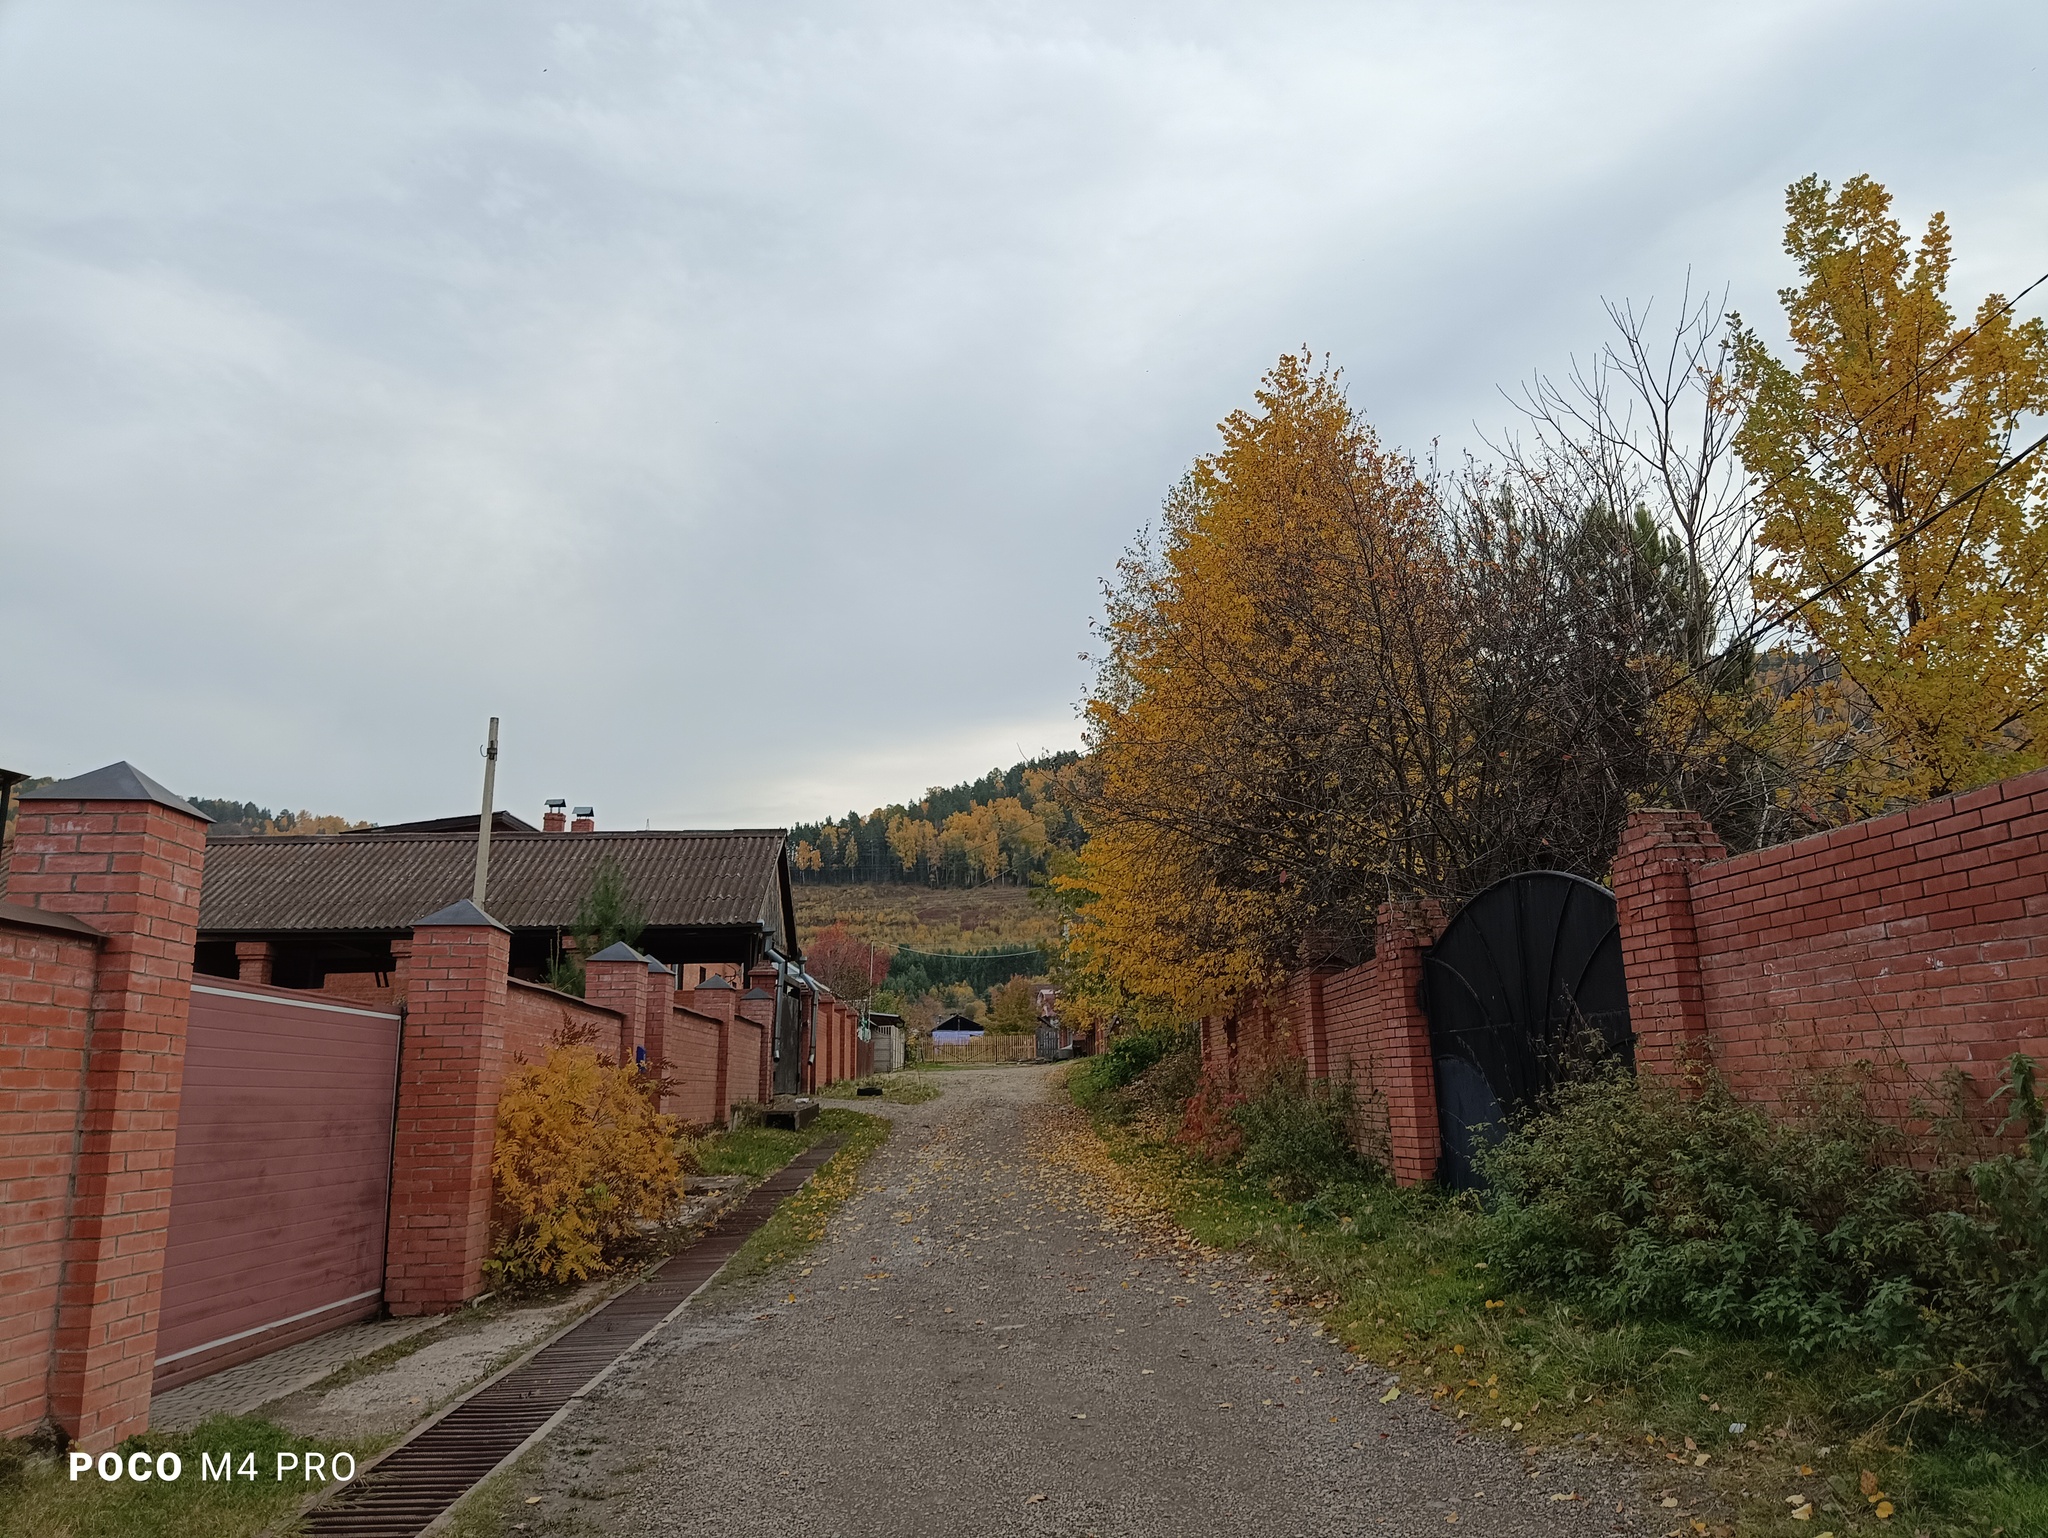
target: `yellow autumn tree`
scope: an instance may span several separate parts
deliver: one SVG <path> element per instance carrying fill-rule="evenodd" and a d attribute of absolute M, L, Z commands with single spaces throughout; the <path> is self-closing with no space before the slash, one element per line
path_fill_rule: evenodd
<path fill-rule="evenodd" d="M 1791 701 L 1821 732 L 1863 739 L 1860 751 L 1836 755 L 1842 809 L 1850 816 L 1968 788 L 2042 765 L 2048 724 L 2048 508 L 2039 456 L 2014 467 L 1945 513 L 1941 510 L 1985 481 L 2009 455 L 2019 422 L 2048 408 L 2048 331 L 2039 320 L 2016 322 L 1999 295 L 1985 298 L 1970 325 L 1959 325 L 1947 298 L 1952 261 L 1949 228 L 1937 212 L 1914 249 L 1883 186 L 1861 175 L 1836 188 L 1811 176 L 1788 189 L 1785 243 L 1802 279 L 1780 293 L 1795 356 L 1780 362 L 1752 329 L 1738 329 L 1734 358 L 1747 409 L 1736 447 L 1759 486 L 1761 569 L 1754 587 L 1763 612 L 1798 610 L 1795 622 L 1819 647 L 1821 668 Z"/>
<path fill-rule="evenodd" d="M 1410 896 L 1455 902 L 1503 875 L 1537 866 L 1603 876 L 1631 804 L 1729 780 L 1696 734 L 1669 731 L 1659 716 L 1696 628 L 1685 545 L 1649 514 L 1475 474 L 1445 484 L 1384 445 L 1348 402 L 1337 373 L 1306 355 L 1283 357 L 1167 501 L 1157 539 L 1142 539 L 1122 563 L 1098 629 L 1103 645 L 1086 719 L 1091 757 L 1073 786 L 1091 830 L 1079 870 L 1061 875 L 1071 938 L 1060 983 L 1078 995 L 1162 1000 L 1198 1013 L 1307 959 L 1369 954 L 1379 905 Z"/>
<path fill-rule="evenodd" d="M 1166 505 L 1158 550 L 1142 545 L 1125 560 L 1101 630 L 1107 648 L 1086 717 L 1092 757 L 1091 838 L 1069 890 L 1085 893 L 1073 939 L 1078 959 L 1128 990 L 1199 1011 L 1263 981 L 1320 922 L 1357 929 L 1360 889 L 1410 889 L 1418 851 L 1389 836 L 1400 807 L 1369 786 L 1413 767 L 1428 729 L 1418 674 L 1456 671 L 1439 596 L 1445 555 L 1434 534 L 1432 498 L 1409 461 L 1382 448 L 1345 400 L 1338 377 L 1306 355 L 1284 357 L 1258 390 L 1256 411 L 1238 410 L 1222 423 L 1223 448 L 1199 461 Z"/>

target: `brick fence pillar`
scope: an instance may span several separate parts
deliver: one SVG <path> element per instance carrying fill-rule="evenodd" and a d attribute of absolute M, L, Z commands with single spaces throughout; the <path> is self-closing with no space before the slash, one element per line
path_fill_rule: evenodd
<path fill-rule="evenodd" d="M 1444 928 L 1444 915 L 1436 903 L 1403 901 L 1381 904 L 1377 914 L 1377 940 L 1373 966 L 1373 1025 L 1368 1042 L 1374 1086 L 1385 1096 L 1391 1171 L 1397 1184 L 1414 1185 L 1434 1179 L 1441 1151 L 1428 1020 L 1421 1002 L 1424 952 Z"/>
<path fill-rule="evenodd" d="M 691 993 L 689 1007 L 717 1021 L 714 1084 L 714 1119 L 722 1124 L 727 1119 L 733 1102 L 733 1087 L 730 1082 L 733 1036 L 732 1022 L 736 1013 L 737 993 L 722 977 L 713 974 L 706 977 Z"/>
<path fill-rule="evenodd" d="M 488 1253 L 491 1170 L 497 1107 L 505 1066 L 504 1027 L 511 932 L 465 899 L 415 923 L 410 958 L 393 1157 L 385 1288 L 386 1305 L 395 1316 L 454 1310 L 481 1291 L 481 1266 Z"/>
<path fill-rule="evenodd" d="M 1289 978 L 1287 986 L 1289 1009 L 1294 1025 L 1298 1046 L 1311 1078 L 1327 1079 L 1331 1072 L 1323 996 L 1323 984 L 1340 969 L 1325 964 L 1301 968 Z"/>
<path fill-rule="evenodd" d="M 1645 808 L 1632 813 L 1625 824 L 1614 866 L 1614 881 L 1631 1024 L 1636 1037 L 1635 1058 L 1638 1071 L 1681 1081 L 1704 1067 L 1707 1056 L 1707 1021 L 1691 892 L 1691 873 L 1696 866 L 1726 858 L 1726 850 L 1704 817 L 1692 811 Z"/>
<path fill-rule="evenodd" d="M 585 997 L 589 1003 L 617 1011 L 623 1016 L 618 1040 L 613 1044 L 620 1066 L 633 1067 L 646 1013 L 649 975 L 647 959 L 623 942 L 616 942 L 589 958 L 585 965 L 586 980 Z"/>
<path fill-rule="evenodd" d="M 124 762 L 82 776 L 21 794 L 8 883 L 10 900 L 87 920 L 104 935 L 92 990 L 49 1377 L 50 1416 L 82 1450 L 100 1450 L 146 1428 L 162 1283 L 207 817 Z"/>
<path fill-rule="evenodd" d="M 658 1080 L 667 1075 L 666 1030 L 675 1003 L 676 979 L 674 972 L 652 957 L 647 962 L 648 977 L 641 1039 L 646 1051 L 648 1073 Z"/>

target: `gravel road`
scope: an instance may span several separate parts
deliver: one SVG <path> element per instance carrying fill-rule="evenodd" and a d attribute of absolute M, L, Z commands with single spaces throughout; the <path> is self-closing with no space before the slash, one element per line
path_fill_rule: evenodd
<path fill-rule="evenodd" d="M 1528 1457 L 1496 1433 L 1461 1434 L 1455 1422 L 1407 1397 L 1381 1404 L 1391 1377 L 1318 1336 L 1306 1313 L 1274 1302 L 1271 1277 L 1236 1257 L 1206 1257 L 1119 1217 L 1112 1195 L 1046 1152 L 1074 1128 L 1046 1069 L 1018 1068 L 947 1074 L 944 1096 L 923 1106 L 879 1107 L 897 1126 L 821 1246 L 780 1276 L 716 1287 L 616 1374 L 518 1471 L 509 1524 L 534 1534 L 871 1535 L 1093 1534 L 1100 1538 L 1340 1534 L 1590 1534 L 1662 1532 L 1626 1471 L 1598 1461 Z"/>

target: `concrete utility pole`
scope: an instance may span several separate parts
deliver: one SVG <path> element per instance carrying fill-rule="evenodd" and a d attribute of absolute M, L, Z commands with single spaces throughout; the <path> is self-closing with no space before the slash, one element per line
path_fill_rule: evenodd
<path fill-rule="evenodd" d="M 484 751 L 486 762 L 473 895 L 472 900 L 478 909 L 484 909 L 487 888 L 489 852 L 493 811 L 495 771 L 499 753 L 499 718 L 492 717 L 489 723 L 488 743 Z"/>

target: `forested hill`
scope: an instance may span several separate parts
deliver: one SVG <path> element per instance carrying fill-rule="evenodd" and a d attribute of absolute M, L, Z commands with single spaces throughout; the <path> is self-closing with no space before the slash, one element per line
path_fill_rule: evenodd
<path fill-rule="evenodd" d="M 993 770 L 976 781 L 929 789 L 919 801 L 792 827 L 789 837 L 793 878 L 802 883 L 915 883 L 929 886 L 968 887 L 1003 881 L 1022 883 L 1045 871 L 1057 853 L 1077 851 L 1084 837 L 1074 809 L 1073 776 L 1080 754 L 1064 752 Z"/>

